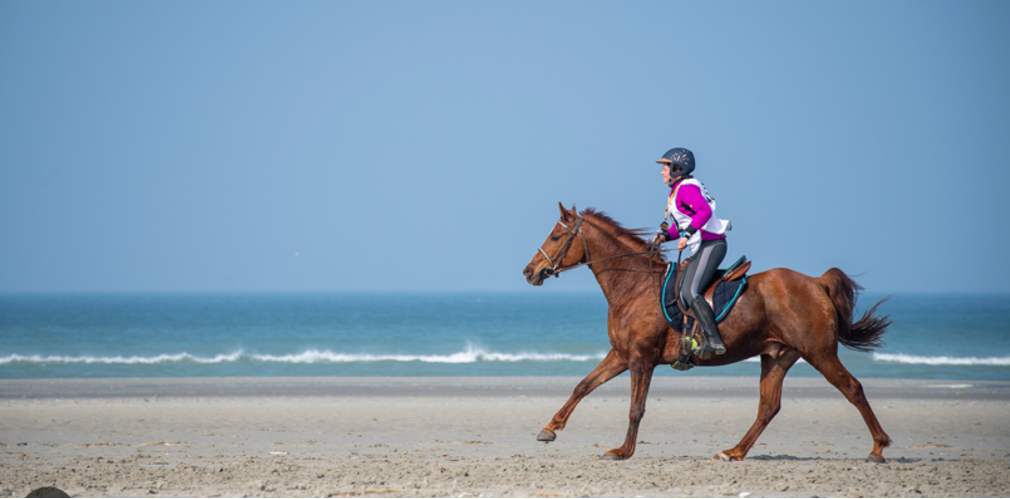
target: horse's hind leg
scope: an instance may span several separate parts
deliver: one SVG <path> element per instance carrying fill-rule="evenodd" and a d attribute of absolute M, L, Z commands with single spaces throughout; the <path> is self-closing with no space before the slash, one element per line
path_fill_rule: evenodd
<path fill-rule="evenodd" d="M 880 425 L 871 408 L 866 398 L 860 382 L 843 366 L 835 354 L 826 354 L 805 359 L 814 367 L 854 405 L 858 408 L 874 440 L 874 446 L 867 460 L 881 463 L 886 462 L 881 451 L 886 447 L 890 445 L 891 441 Z"/>
<path fill-rule="evenodd" d="M 577 385 L 569 399 L 553 418 L 551 422 L 537 435 L 537 441 L 554 441 L 556 437 L 556 432 L 564 429 L 571 414 L 579 402 L 596 388 L 628 369 L 627 362 L 623 359 L 612 349 L 600 364 L 585 378 Z"/>
<path fill-rule="evenodd" d="M 799 357 L 798 351 L 788 350 L 776 359 L 767 354 L 761 355 L 761 363 L 762 369 L 760 383 L 760 399 L 757 418 L 750 429 L 743 438 L 734 448 L 721 452 L 713 459 L 717 459 L 726 461 L 743 460 L 758 438 L 780 409 L 783 380 L 786 374 Z"/>

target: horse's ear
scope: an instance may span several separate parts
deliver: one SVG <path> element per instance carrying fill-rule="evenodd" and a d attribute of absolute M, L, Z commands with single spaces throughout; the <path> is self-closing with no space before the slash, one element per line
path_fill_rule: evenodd
<path fill-rule="evenodd" d="M 570 212 L 565 208 L 561 202 L 559 202 L 559 208 L 561 215 L 561 220 L 566 221 L 576 218 L 578 216 L 574 205 Z"/>

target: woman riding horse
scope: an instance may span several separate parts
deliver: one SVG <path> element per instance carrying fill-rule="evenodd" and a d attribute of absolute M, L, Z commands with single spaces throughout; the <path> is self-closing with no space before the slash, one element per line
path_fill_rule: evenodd
<path fill-rule="evenodd" d="M 715 201 L 703 184 L 691 175 L 695 168 L 695 158 L 690 150 L 683 148 L 672 148 L 655 162 L 663 165 L 662 175 L 665 184 L 671 188 L 663 224 L 652 242 L 654 246 L 670 240 L 679 239 L 677 249 L 681 251 L 690 246 L 692 257 L 684 274 L 679 292 L 683 304 L 691 309 L 702 328 L 705 341 L 692 352 L 703 359 L 708 359 L 713 354 L 722 356 L 727 350 L 719 334 L 712 309 L 701 294 L 723 260 L 727 252 L 726 231 L 731 229 L 731 222 L 715 217 Z M 667 226 L 666 218 L 673 217 L 673 226 Z"/>
<path fill-rule="evenodd" d="M 721 323 L 722 335 L 729 348 L 726 353 L 704 360 L 692 355 L 691 363 L 698 366 L 721 366 L 759 356 L 761 361 L 758 418 L 736 446 L 716 454 L 719 460 L 742 460 L 781 407 L 783 380 L 790 368 L 802 358 L 836 388 L 860 411 L 874 442 L 868 461 L 885 462 L 882 451 L 891 442 L 876 418 L 858 380 L 839 362 L 838 344 L 861 352 L 882 346 L 881 338 L 891 321 L 874 315 L 884 299 L 872 307 L 853 323 L 856 294 L 862 288 L 836 267 L 815 278 L 781 267 L 749 276 L 747 289 Z M 604 383 L 626 371 L 630 373 L 631 391 L 628 429 L 623 445 L 605 452 L 607 459 L 628 459 L 634 454 L 654 370 L 659 365 L 671 365 L 679 359 L 684 333 L 673 329 L 663 314 L 657 272 L 668 264 L 637 231 L 626 229 L 602 212 L 569 210 L 559 203 L 560 217 L 523 271 L 526 281 L 535 286 L 543 285 L 546 278 L 584 266 L 592 271 L 607 301 L 607 333 L 611 349 L 597 367 L 576 386 L 568 400 L 536 437 L 540 441 L 554 441 L 581 400 Z"/>

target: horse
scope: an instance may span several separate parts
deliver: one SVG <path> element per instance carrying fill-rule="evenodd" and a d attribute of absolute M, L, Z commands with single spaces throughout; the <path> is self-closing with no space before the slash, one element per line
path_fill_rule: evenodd
<path fill-rule="evenodd" d="M 839 343 L 854 350 L 868 351 L 883 344 L 880 339 L 890 324 L 887 317 L 875 317 L 876 309 L 886 298 L 869 309 L 856 323 L 852 323 L 855 295 L 863 289 L 842 271 L 834 267 L 816 279 L 783 267 L 748 276 L 748 287 L 718 327 L 727 349 L 725 354 L 702 359 L 692 354 L 691 363 L 698 366 L 723 366 L 760 355 L 761 366 L 759 407 L 756 420 L 737 446 L 717 453 L 713 460 L 741 461 L 780 409 L 783 378 L 800 357 L 816 369 L 859 410 L 872 436 L 873 446 L 867 461 L 885 463 L 882 452 L 891 442 L 872 411 L 859 381 L 841 364 L 837 354 Z M 571 396 L 537 437 L 538 441 L 553 442 L 581 400 L 604 383 L 626 371 L 631 371 L 631 403 L 628 428 L 624 444 L 603 454 L 605 459 L 626 460 L 634 454 L 639 426 L 645 412 L 646 399 L 655 367 L 677 361 L 683 335 L 668 323 L 662 311 L 658 289 L 668 265 L 660 253 L 643 238 L 647 231 L 626 229 L 604 213 L 591 208 L 578 213 L 574 207 L 568 210 L 559 202 L 560 218 L 522 273 L 528 283 L 538 287 L 552 275 L 581 266 L 589 266 L 608 301 L 607 328 L 611 349 L 597 367 L 577 385 Z"/>

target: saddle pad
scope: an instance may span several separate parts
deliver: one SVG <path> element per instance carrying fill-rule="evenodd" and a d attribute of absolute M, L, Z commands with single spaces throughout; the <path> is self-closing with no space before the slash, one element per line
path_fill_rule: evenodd
<path fill-rule="evenodd" d="M 718 282 L 713 297 L 713 310 L 717 323 L 727 316 L 732 307 L 746 288 L 747 276 L 730 282 Z M 662 297 L 664 308 L 663 312 L 667 320 L 677 331 L 681 331 L 684 318 L 682 313 L 675 300 L 675 287 L 678 280 L 678 272 L 676 264 L 671 264 L 663 283 L 662 290 Z M 694 319 L 688 317 L 688 331 L 694 327 Z"/>

